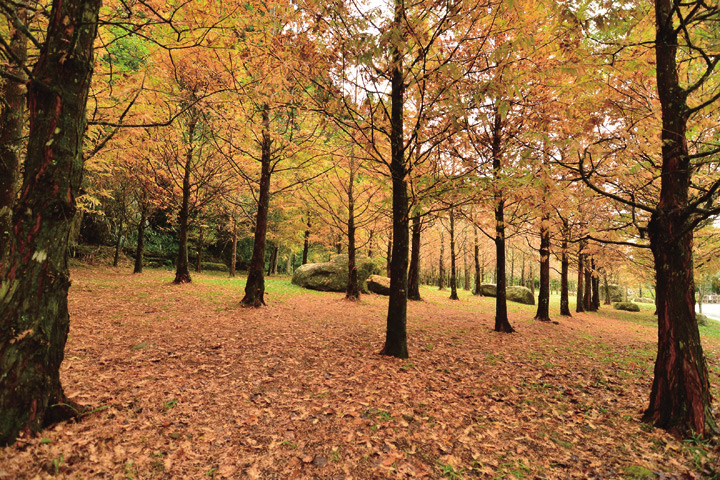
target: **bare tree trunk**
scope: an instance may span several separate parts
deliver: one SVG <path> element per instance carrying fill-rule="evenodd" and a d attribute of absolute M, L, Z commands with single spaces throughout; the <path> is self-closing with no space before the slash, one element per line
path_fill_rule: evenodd
<path fill-rule="evenodd" d="M 438 280 L 438 284 L 439 290 L 444 290 L 445 282 L 444 254 L 444 236 L 443 231 L 441 225 L 440 244 L 439 269 Z"/>
<path fill-rule="evenodd" d="M 259 307 L 265 305 L 264 296 L 265 287 L 264 274 L 267 228 L 268 222 L 269 198 L 271 175 L 271 154 L 272 140 L 270 134 L 269 105 L 262 105 L 262 122 L 261 171 L 258 200 L 258 206 L 255 229 L 253 250 L 245 288 L 245 294 L 241 302 L 245 306 Z"/>
<path fill-rule="evenodd" d="M 584 261 L 584 255 L 582 252 L 584 246 L 582 241 L 578 243 L 578 268 L 577 287 L 576 308 L 576 312 L 580 313 L 585 311 L 584 306 L 584 274 L 585 276 L 584 268 L 585 270 Z"/>
<path fill-rule="evenodd" d="M 474 294 L 482 296 L 482 291 L 481 287 L 483 279 L 481 273 L 479 249 L 479 242 L 478 238 L 477 227 L 473 227 L 474 231 L 474 252 L 475 274 L 475 281 Z"/>
<path fill-rule="evenodd" d="M 188 239 L 189 205 L 191 190 L 191 181 L 192 161 L 194 153 L 194 137 L 196 125 L 196 120 L 194 112 L 190 112 L 191 117 L 188 126 L 188 137 L 189 145 L 186 154 L 182 190 L 182 198 L 181 209 L 179 213 L 179 234 L 178 241 L 179 245 L 176 266 L 175 284 L 191 282 L 191 277 L 189 272 L 188 249 Z"/>
<path fill-rule="evenodd" d="M 403 54 L 396 42 L 391 42 L 392 61 L 391 74 L 391 107 L 390 130 L 391 155 L 390 172 L 392 181 L 393 243 L 386 334 L 385 344 L 380 354 L 401 358 L 408 358 L 406 323 L 407 319 L 407 281 L 408 259 L 408 223 L 407 168 L 404 149 L 404 93 L 405 85 L 403 69 Z M 403 0 L 394 0 L 394 10 L 393 28 L 400 29 L 405 13 Z"/>
<path fill-rule="evenodd" d="M 0 266 L 4 265 L 12 243 L 12 214 L 16 196 L 21 153 L 24 145 L 22 134 L 25 99 L 22 83 L 5 78 L 2 85 L 2 97 L 0 115 Z M 20 79 L 25 79 L 24 69 L 27 57 L 27 37 L 18 29 L 8 22 L 9 49 L 15 57 L 17 63 L 10 62 L 5 69 L 6 73 Z M 21 24 L 26 24 L 27 18 L 27 9 L 23 6 L 17 6 L 13 12 Z"/>
<path fill-rule="evenodd" d="M 452 300 L 458 300 L 457 287 L 456 261 L 455 242 L 454 213 L 454 208 L 455 207 L 451 206 L 449 214 L 450 226 L 450 245 L 451 267 L 450 281 L 451 293 L 449 298 Z"/>
<path fill-rule="evenodd" d="M 237 245 L 238 241 L 237 232 L 237 227 L 234 223 L 232 238 L 232 250 L 230 264 L 229 277 L 236 277 L 237 253 Z"/>
<path fill-rule="evenodd" d="M 141 216 L 138 225 L 137 242 L 135 258 L 134 269 L 133 273 L 142 273 L 143 265 L 144 248 L 145 240 L 145 232 L 147 220 L 147 204 L 142 201 L 141 208 Z"/>
<path fill-rule="evenodd" d="M 716 434 L 719 430 L 713 416 L 709 378 L 694 311 L 693 249 L 693 229 L 690 223 L 693 219 L 688 200 L 692 171 L 686 138 L 688 117 L 687 92 L 680 85 L 676 60 L 680 28 L 676 28 L 673 18 L 677 6 L 672 0 L 656 0 L 656 67 L 657 85 L 662 114 L 662 169 L 660 199 L 648 226 L 651 247 L 656 267 L 656 302 L 658 317 L 658 352 L 655 365 L 650 404 L 642 420 L 687 437 L 692 432 L 699 435 Z"/>
<path fill-rule="evenodd" d="M 544 213 L 541 220 L 540 231 L 540 287 L 538 301 L 538 307 L 535 319 L 542 321 L 550 321 L 549 311 L 550 291 L 550 214 Z"/>
<path fill-rule="evenodd" d="M 204 244 L 203 246 L 204 237 L 203 239 L 204 233 L 203 227 L 200 227 L 199 231 L 197 247 L 197 253 L 195 269 L 196 274 L 201 272 L 202 255 Z"/>
<path fill-rule="evenodd" d="M 569 225 L 567 220 L 563 219 L 563 235 L 561 249 L 561 290 L 560 294 L 561 298 L 560 303 L 560 315 L 565 316 L 571 316 L 569 304 L 569 257 L 568 252 L 569 230 Z"/>
<path fill-rule="evenodd" d="M 311 225 L 310 214 L 308 211 L 307 216 L 306 229 L 304 233 L 304 242 L 302 258 L 302 265 L 306 265 L 308 260 L 309 244 L 310 233 Z"/>
<path fill-rule="evenodd" d="M 20 432 L 36 433 L 45 425 L 76 415 L 62 388 L 59 373 L 69 329 L 67 298 L 69 285 L 68 256 L 68 241 L 83 171 L 82 141 L 86 124 L 86 105 L 93 67 L 93 48 L 101 2 L 97 0 L 53 0 L 47 32 L 27 86 L 28 112 L 30 127 L 21 194 L 14 208 L 12 235 L 9 251 L 0 264 L 3 286 L 13 287 L 0 289 L 0 445 L 12 444 Z"/>
<path fill-rule="evenodd" d="M 358 300 L 360 296 L 360 292 L 358 282 L 358 275 L 356 263 L 355 230 L 354 193 L 355 167 L 354 148 L 350 156 L 350 169 L 347 193 L 348 207 L 348 219 L 347 223 L 348 241 L 348 279 L 346 293 L 346 299 L 351 300 Z"/>
<path fill-rule="evenodd" d="M 408 277 L 408 300 L 420 301 L 421 298 L 419 290 L 420 276 L 420 257 L 421 231 L 420 210 L 416 208 L 415 214 L 412 219 L 411 255 Z"/>
<path fill-rule="evenodd" d="M 125 239 L 124 230 L 124 225 L 121 219 L 118 229 L 118 236 L 117 241 L 115 247 L 115 251 L 113 261 L 113 267 L 117 267 L 119 262 L 120 254 L 124 244 Z"/>

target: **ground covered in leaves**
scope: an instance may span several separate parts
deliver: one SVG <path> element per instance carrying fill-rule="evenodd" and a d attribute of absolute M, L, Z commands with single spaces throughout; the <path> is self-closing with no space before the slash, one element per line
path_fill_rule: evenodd
<path fill-rule="evenodd" d="M 172 272 L 152 270 L 133 276 L 120 269 L 75 267 L 70 295 L 71 328 L 62 375 L 67 395 L 86 406 L 80 422 L 58 424 L 36 438 L 22 438 L 13 446 L 0 450 L 0 478 L 251 478 L 268 479 L 501 478 L 556 479 L 577 478 L 720 478 L 719 449 L 699 439 L 679 440 L 639 422 L 650 392 L 656 333 L 650 309 L 634 314 L 603 308 L 600 313 L 554 318 L 559 324 L 534 322 L 534 307 L 511 304 L 511 322 L 518 332 L 511 335 L 493 333 L 493 299 L 473 297 L 467 292 L 455 303 L 433 288 L 423 288 L 424 301 L 409 304 L 408 322 L 410 359 L 402 360 L 378 356 L 384 337 L 386 298 L 367 294 L 356 304 L 345 301 L 342 294 L 310 292 L 291 285 L 286 277 L 268 280 L 268 307 L 256 310 L 239 307 L 244 278 L 230 280 L 221 275 L 195 275 L 192 285 L 172 285 Z M 715 398 L 720 394 L 720 328 L 701 328 Z"/>

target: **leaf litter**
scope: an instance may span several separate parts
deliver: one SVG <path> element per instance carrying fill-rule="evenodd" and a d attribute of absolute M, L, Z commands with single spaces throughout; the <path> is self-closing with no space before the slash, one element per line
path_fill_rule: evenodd
<path fill-rule="evenodd" d="M 576 314 L 552 324 L 533 322 L 533 308 L 513 307 L 510 320 L 519 333 L 509 335 L 493 333 L 493 300 L 466 295 L 461 302 L 446 301 L 444 292 L 424 289 L 425 301 L 408 303 L 409 360 L 381 357 L 387 298 L 366 294 L 358 304 L 345 301 L 342 294 L 309 294 L 292 286 L 275 295 L 271 287 L 266 309 L 240 308 L 243 279 L 219 282 L 216 276 L 196 275 L 194 284 L 171 285 L 169 272 L 150 270 L 136 277 L 108 267 L 74 268 L 70 297 L 71 328 L 61 375 L 66 394 L 87 408 L 81 421 L 57 424 L 34 438 L 21 438 L 15 445 L 0 450 L 0 478 L 199 478 L 306 479 L 505 478 L 509 479 L 634 478 L 691 479 L 718 476 L 719 449 L 698 439 L 684 442 L 640 422 L 652 381 L 656 332 L 653 324 L 622 321 L 599 314 Z M 715 399 L 718 395 L 718 337 L 703 338 Z"/>

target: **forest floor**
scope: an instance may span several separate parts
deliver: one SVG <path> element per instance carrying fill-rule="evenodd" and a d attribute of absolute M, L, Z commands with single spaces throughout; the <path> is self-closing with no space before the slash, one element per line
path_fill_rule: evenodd
<path fill-rule="evenodd" d="M 639 421 L 648 401 L 655 355 L 656 330 L 650 305 L 634 315 L 603 306 L 599 313 L 552 318 L 559 323 L 534 322 L 534 307 L 510 304 L 510 320 L 518 332 L 510 335 L 492 332 L 494 299 L 475 297 L 463 291 L 459 301 L 447 300 L 448 292 L 423 287 L 424 301 L 408 304 L 409 360 L 381 357 L 387 297 L 364 295 L 358 304 L 345 301 L 342 294 L 306 291 L 290 284 L 287 276 L 268 279 L 266 309 L 240 308 L 244 278 L 230 279 L 223 275 L 194 274 L 194 284 L 172 285 L 172 272 L 152 269 L 134 277 L 125 270 L 102 267 L 74 267 L 70 295 L 71 328 L 61 375 L 67 396 L 87 406 L 80 422 L 58 424 L 35 438 L 21 438 L 14 446 L 0 449 L 0 478 L 179 478 L 183 479 L 238 478 L 279 479 L 489 478 L 500 479 L 632 478 L 637 479 L 720 478 L 720 450 L 699 439 L 678 439 Z M 715 399 L 720 396 L 720 322 L 701 329 Z"/>

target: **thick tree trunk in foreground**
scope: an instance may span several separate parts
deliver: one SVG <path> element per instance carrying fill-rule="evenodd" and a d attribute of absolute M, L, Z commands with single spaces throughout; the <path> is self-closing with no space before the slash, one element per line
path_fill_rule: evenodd
<path fill-rule="evenodd" d="M 403 358 L 408 358 L 406 323 L 407 319 L 407 281 L 408 259 L 408 222 L 407 169 L 404 148 L 404 79 L 401 50 L 397 44 L 391 46 L 392 56 L 391 79 L 391 123 L 390 127 L 391 157 L 390 171 L 392 183 L 393 233 L 393 244 L 386 335 L 385 343 L 380 354 Z M 404 8 L 402 0 L 395 0 L 393 27 L 399 29 L 404 17 Z"/>
<path fill-rule="evenodd" d="M 19 433 L 33 434 L 47 424 L 73 415 L 61 386 L 59 374 L 69 327 L 67 296 L 70 283 L 67 262 L 68 240 L 83 168 L 82 141 L 85 129 L 85 109 L 92 71 L 94 43 L 100 0 L 54 0 L 46 39 L 33 70 L 33 78 L 28 85 L 28 104 L 30 127 L 21 195 L 15 208 L 12 240 L 6 262 L 0 266 L 3 276 L 0 292 L 0 444 L 13 443 Z"/>
<path fill-rule="evenodd" d="M 420 213 L 419 209 L 416 209 L 415 215 L 412 219 L 411 253 L 411 255 L 408 277 L 408 300 L 420 301 L 421 298 L 419 290 L 420 276 L 420 257 L 421 235 L 421 228 Z"/>
<path fill-rule="evenodd" d="M 564 228 L 561 249 L 561 270 L 560 315 L 565 316 L 571 316 L 569 304 L 569 264 L 568 245 L 569 229 L 566 221 L 564 221 Z"/>
<path fill-rule="evenodd" d="M 191 192 L 191 178 L 192 163 L 194 152 L 194 144 L 193 140 L 196 126 L 196 119 L 191 111 L 191 117 L 188 126 L 188 136 L 189 146 L 186 154 L 182 190 L 182 199 L 181 208 L 179 214 L 179 233 L 178 242 L 179 244 L 174 283 L 178 284 L 191 282 L 191 277 L 189 272 L 188 249 L 189 209 L 189 204 Z"/>
<path fill-rule="evenodd" d="M 145 241 L 145 233 L 147 218 L 147 208 L 144 202 L 141 206 L 141 217 L 138 224 L 136 253 L 133 273 L 142 273 Z"/>
<path fill-rule="evenodd" d="M 1 91 L 2 95 L 0 105 L 0 266 L 4 265 L 5 257 L 9 253 L 12 240 L 12 215 L 17 189 L 21 151 L 23 147 L 22 133 L 25 98 L 22 84 L 5 78 Z M 10 25 L 8 34 L 10 48 L 20 65 L 10 62 L 6 73 L 24 79 L 23 67 L 27 57 L 27 38 L 22 32 Z M 20 7 L 14 12 L 21 23 L 25 24 L 27 17 L 27 9 Z"/>
<path fill-rule="evenodd" d="M 540 236 L 540 284 L 538 300 L 538 306 L 535 320 L 546 321 L 550 321 L 549 311 L 550 291 L 550 218 L 548 214 L 544 214 L 541 221 Z"/>
<path fill-rule="evenodd" d="M 245 306 L 259 307 L 265 305 L 264 296 L 265 285 L 264 280 L 264 274 L 266 243 L 266 239 L 268 220 L 269 200 L 271 173 L 271 144 L 270 129 L 269 108 L 266 104 L 262 110 L 262 121 L 261 172 L 254 239 L 253 252 L 248 270 L 248 276 L 245 288 L 245 294 L 241 302 Z"/>
<path fill-rule="evenodd" d="M 479 243 L 477 229 L 478 228 L 474 227 L 474 262 L 475 270 L 474 295 L 478 295 L 482 296 L 481 286 L 482 282 L 482 277 L 480 264 L 479 247 Z"/>
<path fill-rule="evenodd" d="M 662 170 L 660 199 L 648 226 L 651 247 L 656 267 L 656 302 L 658 318 L 658 349 L 649 406 L 642 420 L 684 436 L 692 432 L 702 435 L 718 433 L 718 428 L 712 415 L 710 385 L 694 310 L 693 256 L 693 231 L 689 224 L 693 219 L 688 210 L 688 200 L 692 169 L 690 163 L 686 138 L 688 108 L 686 102 L 686 93 L 679 85 L 676 61 L 678 38 L 672 19 L 675 4 L 670 0 L 656 0 L 656 51 L 658 92 L 662 111 Z"/>
<path fill-rule="evenodd" d="M 449 299 L 454 300 L 458 300 L 457 287 L 456 259 L 455 242 L 454 213 L 454 209 L 455 208 L 451 207 L 449 216 L 450 222 L 450 244 L 451 266 L 451 272 L 450 281 L 451 293 Z"/>

